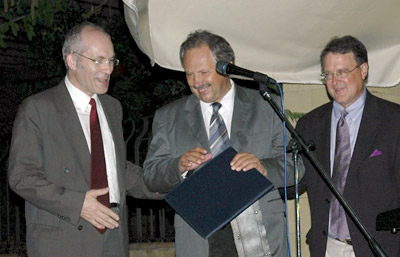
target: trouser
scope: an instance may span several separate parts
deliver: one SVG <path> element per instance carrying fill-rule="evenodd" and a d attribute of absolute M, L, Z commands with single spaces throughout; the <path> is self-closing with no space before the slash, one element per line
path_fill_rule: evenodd
<path fill-rule="evenodd" d="M 328 237 L 327 244 L 326 253 L 325 257 L 355 257 L 355 252 L 354 254 L 353 246 L 340 241 L 339 240 Z"/>
<path fill-rule="evenodd" d="M 122 250 L 123 252 L 121 241 L 122 243 L 122 239 L 120 235 L 120 227 L 113 229 L 107 229 L 104 234 L 103 247 L 103 257 L 118 257 L 122 256 Z M 111 207 L 111 208 L 115 213 L 119 215 L 119 208 L 120 207 L 116 206 L 115 207 Z"/>

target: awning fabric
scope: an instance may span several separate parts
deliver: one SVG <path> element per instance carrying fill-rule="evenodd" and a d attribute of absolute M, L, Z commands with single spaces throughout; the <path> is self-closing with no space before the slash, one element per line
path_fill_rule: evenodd
<path fill-rule="evenodd" d="M 400 83 L 400 0 L 394 0 L 296 0 L 198 0 L 123 0 L 124 4 L 125 19 L 132 35 L 139 47 L 152 61 L 167 69 L 182 70 L 179 60 L 179 47 L 189 33 L 197 29 L 205 29 L 222 36 L 230 42 L 236 54 L 236 65 L 248 69 L 261 72 L 283 83 L 321 84 L 319 59 L 320 51 L 333 36 L 353 35 L 362 41 L 368 49 L 370 67 L 368 85 L 372 86 L 389 87 Z"/>

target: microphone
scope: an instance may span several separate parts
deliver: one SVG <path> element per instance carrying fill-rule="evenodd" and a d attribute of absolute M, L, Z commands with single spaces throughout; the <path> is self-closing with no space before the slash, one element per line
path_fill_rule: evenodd
<path fill-rule="evenodd" d="M 217 72 L 223 75 L 238 75 L 244 77 L 250 78 L 258 82 L 259 82 L 268 84 L 277 82 L 273 79 L 264 74 L 257 72 L 252 71 L 236 66 L 235 65 L 225 61 L 218 61 L 216 65 L 216 68 Z"/>

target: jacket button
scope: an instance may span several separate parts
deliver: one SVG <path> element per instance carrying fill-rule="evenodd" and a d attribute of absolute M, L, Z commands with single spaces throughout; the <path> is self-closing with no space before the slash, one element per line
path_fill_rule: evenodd
<path fill-rule="evenodd" d="M 325 202 L 329 204 L 330 203 L 330 199 L 328 197 L 327 199 L 326 197 Z"/>
<path fill-rule="evenodd" d="M 78 227 L 78 230 L 82 230 L 83 228 L 82 224 L 81 226 L 80 224 Z"/>
<path fill-rule="evenodd" d="M 70 171 L 68 168 L 65 168 L 64 171 L 64 173 L 68 174 Z"/>
<path fill-rule="evenodd" d="M 327 234 L 327 232 L 326 231 L 322 231 L 322 232 L 325 237 Z"/>

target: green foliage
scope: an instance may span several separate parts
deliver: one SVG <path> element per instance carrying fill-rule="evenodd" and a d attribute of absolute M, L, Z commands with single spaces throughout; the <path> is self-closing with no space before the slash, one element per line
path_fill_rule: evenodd
<path fill-rule="evenodd" d="M 290 120 L 292 120 L 295 124 L 303 115 L 304 117 L 305 113 L 293 112 L 287 109 L 285 110 L 286 114 Z"/>
<path fill-rule="evenodd" d="M 183 74 L 156 67 L 151 67 L 149 59 L 138 49 L 130 34 L 121 14 L 111 17 L 105 17 L 101 15 L 102 5 L 94 6 L 89 10 L 82 7 L 78 1 L 72 0 L 17 0 L 3 0 L 3 4 L 0 8 L 0 49 L 0 53 L 7 51 L 7 47 L 15 40 L 21 43 L 25 42 L 29 45 L 23 55 L 26 59 L 22 65 L 15 72 L 5 73 L 0 78 L 0 107 L 0 171 L 1 176 L 0 190 L 1 202 L 5 204 L 4 196 L 8 189 L 6 181 L 7 157 L 10 143 L 12 126 L 19 103 L 28 96 L 56 85 L 64 78 L 66 71 L 62 56 L 62 47 L 65 35 L 74 25 L 87 20 L 105 27 L 105 30 L 110 32 L 114 45 L 116 56 L 122 63 L 113 71 L 109 93 L 121 101 L 124 112 L 124 132 L 127 142 L 128 157 L 131 161 L 134 157 L 136 163 L 142 162 L 147 150 L 147 145 L 143 143 L 148 141 L 150 135 L 148 128 L 155 110 L 161 106 L 180 97 L 188 91 Z M 21 198 L 14 196 L 17 200 L 8 198 L 13 207 L 24 206 Z M 21 72 L 28 74 L 31 79 L 21 79 Z M 11 221 L 13 227 L 17 227 L 18 221 Z M 136 142 L 136 138 L 143 141 Z M 20 237 L 25 238 L 23 232 Z M 11 210 L 14 214 L 18 212 Z M 0 229 L 4 233 L 5 229 Z"/>
<path fill-rule="evenodd" d="M 89 10 L 82 7 L 80 2 L 72 0 L 44 1 L 45 0 L 29 1 L 25 0 L 15 1 L 6 0 L 7 6 L 3 6 L 5 11 L 0 14 L 0 20 L 6 21 L 0 25 L 0 46 L 2 38 L 4 44 L 16 39 L 23 42 L 29 40 L 29 45 L 25 54 L 29 63 L 26 68 L 28 73 L 35 76 L 30 80 L 20 81 L 18 73 L 7 75 L 8 86 L 6 90 L 20 92 L 14 103 L 9 104 L 11 110 L 7 110 L 6 117 L 3 135 L 10 135 L 13 119 L 19 102 L 30 95 L 51 87 L 59 83 L 65 75 L 65 67 L 62 57 L 62 47 L 66 32 L 70 30 L 74 25 L 86 20 L 101 25 L 111 34 L 117 58 L 120 58 L 120 65 L 113 71 L 109 93 L 121 101 L 124 112 L 124 133 L 126 137 L 131 136 L 133 140 L 142 132 L 144 118 L 150 122 L 155 110 L 161 106 L 180 97 L 187 92 L 187 87 L 184 82 L 183 74 L 151 66 L 149 60 L 137 47 L 129 32 L 122 15 L 107 17 L 102 16 L 102 9 L 107 1 L 100 5 L 92 6 Z M 7 44 L 1 46 L 7 48 Z"/>
<path fill-rule="evenodd" d="M 36 31 L 36 26 L 41 26 L 47 28 L 47 37 L 54 40 L 58 28 L 53 25 L 55 21 L 55 15 L 60 12 L 64 12 L 67 10 L 69 1 L 65 0 L 50 1 L 46 0 L 21 0 L 17 1 L 13 0 L 3 0 L 3 7 L 2 5 L 3 12 L 0 12 L 0 19 L 3 23 L 0 24 L 0 48 L 7 48 L 7 42 L 14 38 L 18 37 L 19 33 L 23 33 L 28 40 L 32 41 L 34 37 L 38 35 Z"/>

